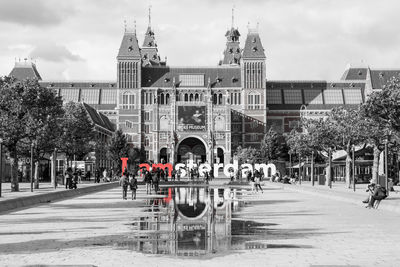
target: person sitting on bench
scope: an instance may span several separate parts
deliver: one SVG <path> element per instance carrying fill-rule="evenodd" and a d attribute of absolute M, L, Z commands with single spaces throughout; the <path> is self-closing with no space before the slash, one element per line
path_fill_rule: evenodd
<path fill-rule="evenodd" d="M 366 207 L 367 208 L 374 208 L 375 203 L 377 200 L 377 206 L 375 207 L 376 209 L 380 202 L 380 201 L 386 198 L 387 196 L 387 194 L 386 189 L 378 184 L 379 185 L 371 184 L 368 187 L 367 191 L 370 191 L 370 194 L 368 204 Z"/>

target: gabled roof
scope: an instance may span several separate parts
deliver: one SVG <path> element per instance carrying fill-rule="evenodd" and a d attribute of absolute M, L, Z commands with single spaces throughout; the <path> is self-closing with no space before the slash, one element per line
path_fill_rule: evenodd
<path fill-rule="evenodd" d="M 250 30 L 246 38 L 245 46 L 244 47 L 242 57 L 243 55 L 243 59 L 265 59 L 266 57 L 264 51 L 264 49 L 259 36 L 258 32 Z"/>
<path fill-rule="evenodd" d="M 154 34 L 154 33 L 149 25 L 149 27 L 147 29 L 142 47 L 156 47 L 155 39 Z"/>
<path fill-rule="evenodd" d="M 384 69 L 380 70 L 371 70 L 371 76 L 372 88 L 375 89 L 382 89 L 393 77 L 400 78 L 400 70 L 387 70 Z"/>
<path fill-rule="evenodd" d="M 21 80 L 28 79 L 26 78 L 32 79 L 36 79 L 40 80 L 42 79 L 38 71 L 37 70 L 36 66 L 33 62 L 29 62 L 25 61 L 26 62 L 15 62 L 15 66 L 14 67 L 10 73 L 10 76 L 14 76 L 16 79 Z"/>
<path fill-rule="evenodd" d="M 117 59 L 141 59 L 141 55 L 140 50 L 138 43 L 137 36 L 136 38 L 136 33 L 132 32 L 126 31 L 123 37 L 118 54 Z"/>
<path fill-rule="evenodd" d="M 180 75 L 204 75 L 204 81 L 203 86 L 197 86 L 200 87 L 207 87 L 209 80 L 212 88 L 233 87 L 241 87 L 241 68 L 238 66 L 222 66 L 220 67 L 197 67 L 193 68 L 187 67 L 146 67 L 142 68 L 142 87 L 172 87 L 175 79 L 175 86 L 180 86 L 179 82 L 182 81 Z"/>
<path fill-rule="evenodd" d="M 367 76 L 367 73 L 369 69 L 365 67 L 366 68 L 353 68 L 349 67 L 351 68 L 347 68 L 342 76 L 341 80 L 365 80 Z"/>

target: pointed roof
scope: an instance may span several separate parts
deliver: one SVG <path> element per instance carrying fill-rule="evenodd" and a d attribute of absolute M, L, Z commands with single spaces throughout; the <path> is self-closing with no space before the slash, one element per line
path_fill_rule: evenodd
<path fill-rule="evenodd" d="M 136 33 L 134 30 L 133 32 L 125 30 L 125 31 L 120 47 L 117 58 L 118 60 L 123 59 L 141 59 L 141 54 L 136 35 Z"/>
<path fill-rule="evenodd" d="M 259 36 L 258 31 L 254 30 L 249 30 L 246 40 L 244 49 L 243 50 L 243 59 L 265 59 L 266 57 L 264 51 L 264 49 Z"/>
<path fill-rule="evenodd" d="M 36 66 L 33 62 L 29 62 L 26 60 L 23 62 L 15 62 L 15 65 L 11 72 L 10 71 L 10 76 L 14 76 L 15 78 L 19 80 L 30 79 L 35 79 L 42 80 L 41 76 L 37 70 Z"/>
<path fill-rule="evenodd" d="M 143 43 L 142 47 L 157 47 L 157 45 L 155 41 L 155 37 L 154 32 L 151 28 L 151 26 L 149 25 L 145 34 L 144 42 Z"/>

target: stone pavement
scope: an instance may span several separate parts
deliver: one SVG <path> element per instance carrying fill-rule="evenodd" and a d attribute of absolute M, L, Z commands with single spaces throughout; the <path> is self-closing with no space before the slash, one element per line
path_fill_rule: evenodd
<path fill-rule="evenodd" d="M 310 194 L 315 196 L 328 198 L 336 201 L 342 201 L 360 206 L 366 206 L 362 201 L 368 197 L 368 193 L 366 192 L 367 184 L 356 184 L 356 191 L 353 191 L 353 188 L 347 188 L 345 184 L 341 182 L 337 182 L 332 184 L 332 188 L 322 185 L 316 185 L 312 186 L 310 182 L 303 182 L 299 185 L 298 183 L 294 185 L 290 184 L 274 183 L 270 183 L 268 180 L 266 183 L 279 188 L 283 188 L 287 190 Z M 394 186 L 395 192 L 389 192 L 389 196 L 385 199 L 380 202 L 379 209 L 380 209 L 392 212 L 400 213 L 400 186 Z"/>
<path fill-rule="evenodd" d="M 267 244 L 266 248 L 262 249 L 251 248 L 229 251 L 224 254 L 190 258 L 159 255 L 144 254 L 117 245 L 128 237 L 133 229 L 134 217 L 144 213 L 146 199 L 150 197 L 144 193 L 144 186 L 139 186 L 137 201 L 125 201 L 121 199 L 121 190 L 117 188 L 62 201 L 46 204 L 0 216 L 0 266 L 43 265 L 62 265 L 131 266 L 224 266 L 313 266 L 317 265 L 346 266 L 398 266 L 400 261 L 398 247 L 400 240 L 399 216 L 391 212 L 367 209 L 341 201 L 333 201 L 328 198 L 317 198 L 313 195 L 278 188 L 273 184 L 266 183 L 263 193 L 252 194 L 248 191 L 243 192 L 242 200 L 247 204 L 232 215 L 232 220 L 245 222 L 246 227 L 242 230 L 251 229 L 247 235 L 252 235 L 256 242 Z"/>
<path fill-rule="evenodd" d="M 30 183 L 20 183 L 20 191 L 16 192 L 11 192 L 11 187 L 10 183 L 6 183 L 5 190 L 2 190 L 2 196 L 0 199 L 0 214 L 6 212 L 16 209 L 26 208 L 37 204 L 51 202 L 66 198 L 75 197 L 81 195 L 109 189 L 118 186 L 118 182 L 104 183 L 92 183 L 85 182 L 77 184 L 77 189 L 66 189 L 65 186 L 59 187 L 55 189 L 52 187 L 50 183 L 46 183 L 40 184 L 39 189 L 35 189 L 31 193 L 30 187 Z"/>
<path fill-rule="evenodd" d="M 19 183 L 19 187 L 20 191 L 16 192 L 11 192 L 11 185 L 8 181 L 8 183 L 2 183 L 2 196 L 0 200 L 1 201 L 17 198 L 29 196 L 41 194 L 45 194 L 50 192 L 59 191 L 63 191 L 68 190 L 70 189 L 65 189 L 65 185 L 60 185 L 55 189 L 50 185 L 52 184 L 47 182 L 45 183 L 40 183 L 39 185 L 39 189 L 33 189 L 33 192 L 30 191 L 30 183 Z M 96 184 L 92 182 L 82 181 L 82 183 L 77 184 L 78 188 L 82 188 L 94 185 L 96 185 Z"/>

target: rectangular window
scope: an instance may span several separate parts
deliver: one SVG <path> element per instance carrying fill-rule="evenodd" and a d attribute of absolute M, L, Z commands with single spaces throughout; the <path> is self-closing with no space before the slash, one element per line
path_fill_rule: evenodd
<path fill-rule="evenodd" d="M 187 86 L 200 87 L 204 87 L 204 75 L 202 74 L 181 74 L 183 75 L 179 75 L 179 81 L 181 82 L 180 86 Z"/>
<path fill-rule="evenodd" d="M 150 158 L 150 152 L 147 150 L 145 150 L 145 157 L 148 161 Z"/>
<path fill-rule="evenodd" d="M 126 127 L 131 129 L 132 127 L 133 129 L 133 122 L 128 120 L 127 121 L 126 119 L 125 124 Z"/>
<path fill-rule="evenodd" d="M 100 90 L 98 89 L 82 89 L 81 92 L 81 101 L 82 101 L 88 104 L 99 104 L 99 96 Z"/>
<path fill-rule="evenodd" d="M 146 124 L 145 127 L 145 133 L 149 133 L 150 131 L 150 125 Z"/>
<path fill-rule="evenodd" d="M 79 100 L 79 89 L 61 89 L 61 93 L 60 94 L 63 99 L 64 102 L 70 102 L 68 101 L 78 102 Z"/>
<path fill-rule="evenodd" d="M 284 98 L 285 104 L 303 104 L 302 95 L 301 90 L 284 90 Z"/>
<path fill-rule="evenodd" d="M 134 94 L 124 94 L 122 97 L 122 109 L 132 109 L 134 108 L 134 104 L 136 103 L 134 103 L 135 97 L 134 99 Z"/>
<path fill-rule="evenodd" d="M 102 89 L 101 92 L 101 104 L 116 104 L 117 96 L 117 90 L 113 89 Z"/>
<path fill-rule="evenodd" d="M 144 120 L 146 121 L 150 121 L 150 112 L 144 112 Z"/>
<path fill-rule="evenodd" d="M 282 99 L 281 90 L 274 90 L 270 89 L 272 90 L 266 90 L 267 94 L 267 103 L 270 104 L 282 104 Z"/>

